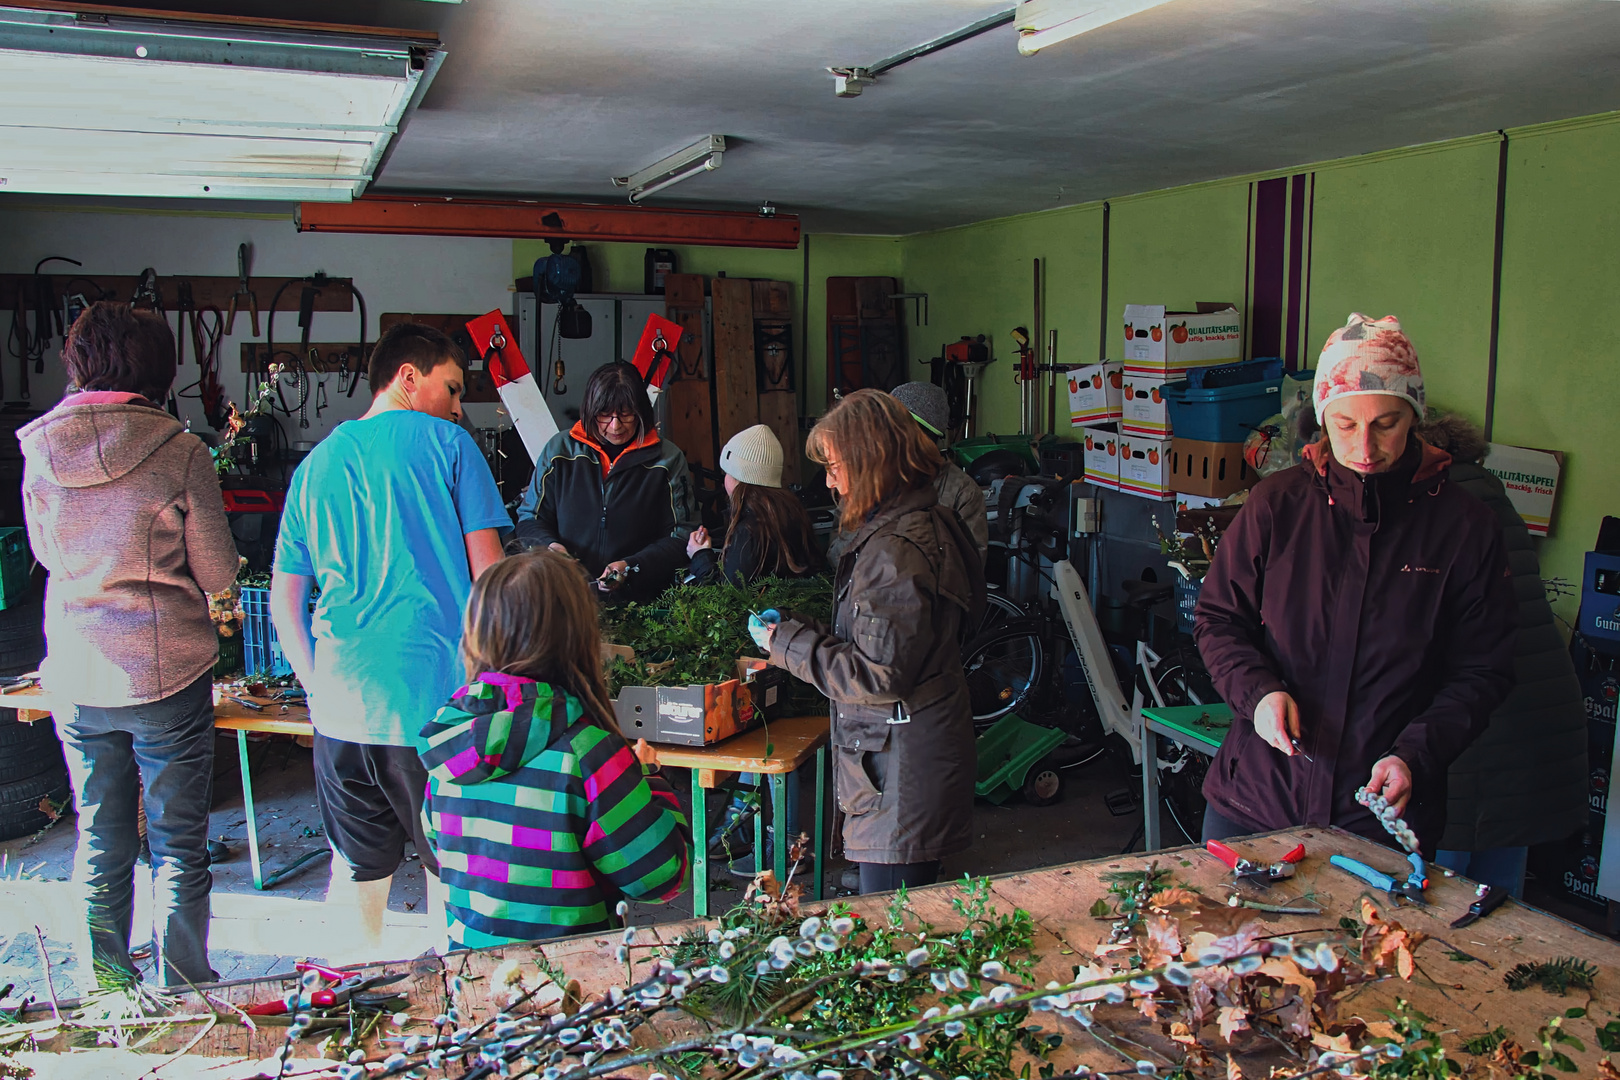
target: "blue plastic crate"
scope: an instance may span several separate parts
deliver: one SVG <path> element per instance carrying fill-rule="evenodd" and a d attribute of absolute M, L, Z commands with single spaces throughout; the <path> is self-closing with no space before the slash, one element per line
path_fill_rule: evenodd
<path fill-rule="evenodd" d="M 290 674 L 292 669 L 281 648 L 270 614 L 269 592 L 268 588 L 243 586 L 241 590 L 240 600 L 243 613 L 242 634 L 244 669 L 249 676 L 274 677 Z"/>
<path fill-rule="evenodd" d="M 1282 377 L 1284 366 L 1280 358 L 1264 357 L 1246 361 L 1188 369 L 1187 378 L 1191 389 L 1215 389 L 1251 383 L 1276 381 Z"/>
<path fill-rule="evenodd" d="M 1252 429 L 1280 411 L 1280 378 L 1216 388 L 1193 389 L 1187 379 L 1167 384 L 1162 392 L 1167 404 L 1170 429 L 1174 437 L 1210 442 L 1243 442 Z"/>

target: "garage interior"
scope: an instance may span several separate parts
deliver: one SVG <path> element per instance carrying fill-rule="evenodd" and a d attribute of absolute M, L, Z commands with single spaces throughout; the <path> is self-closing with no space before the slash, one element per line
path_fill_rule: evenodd
<path fill-rule="evenodd" d="M 89 302 L 154 298 L 180 341 L 177 417 L 212 440 L 226 400 L 245 408 L 265 386 L 272 402 L 222 483 L 239 547 L 267 573 L 276 515 L 255 509 L 333 429 L 366 413 L 365 351 L 390 324 L 417 320 L 461 336 L 475 360 L 464 420 L 510 506 L 530 480 L 534 457 L 466 324 L 501 312 L 558 428 L 568 428 L 593 369 L 635 356 L 650 314 L 689 330 L 657 414 L 719 512 L 718 449 L 743 427 L 765 422 L 788 450 L 784 476 L 828 538 L 833 504 L 803 439 L 832 402 L 855 389 L 931 380 L 951 394 L 953 436 L 992 513 L 989 579 L 1019 617 L 1043 620 L 1046 672 L 1018 705 L 1066 739 L 1041 760 L 1061 795 L 974 804 L 974 848 L 946 860 L 940 880 L 1038 869 L 1159 847 L 1200 846 L 1202 756 L 1181 748 L 1144 814 L 1142 765 L 1111 731 L 1048 591 L 1055 560 L 1016 557 L 1032 491 L 1006 475 L 1063 479 L 1056 549 L 1084 582 L 1126 697 L 1139 682 L 1137 642 L 1197 668 L 1187 590 L 1134 605 L 1145 585 L 1182 584 L 1176 565 L 1228 499 L 1256 481 L 1241 447 L 1269 411 L 1219 440 L 1241 481 L 1176 483 L 1167 421 L 1131 430 L 1118 398 L 1089 415 L 1072 377 L 1132 380 L 1127 306 L 1149 305 L 1173 345 L 1176 321 L 1234 309 L 1240 330 L 1222 364 L 1278 359 L 1272 387 L 1313 367 L 1323 340 L 1353 312 L 1397 316 L 1421 355 L 1430 406 L 1476 425 L 1490 445 L 1556 458 L 1555 495 L 1532 532 L 1546 594 L 1587 696 L 1590 812 L 1587 827 L 1531 849 L 1525 902 L 1602 935 L 1619 935 L 1620 856 L 1604 844 L 1620 633 L 1592 632 L 1592 565 L 1620 565 L 1599 534 L 1620 510 L 1620 367 L 1605 321 L 1620 283 L 1620 5 L 1607 0 L 1187 1 L 1088 4 L 1042 38 L 1025 8 L 952 0 L 577 5 L 547 0 L 167 0 L 161 10 L 41 0 L 0 0 L 0 427 L 14 433 L 65 395 L 64 331 Z M 326 863 L 317 857 L 263 889 L 254 878 L 324 849 L 307 736 L 219 730 L 215 774 L 214 965 L 227 981 L 282 975 L 322 951 Z M 76 816 L 49 720 L 0 732 L 0 987 L 0 1010 L 92 990 L 72 897 Z M 44 656 L 43 569 L 27 558 L 0 611 L 0 677 L 31 674 Z M 401 960 L 432 948 L 419 863 L 395 876 L 387 925 Z M 1092 470 L 1091 439 L 1161 444 L 1166 464 L 1134 492 Z M 712 916 L 743 900 L 749 880 L 710 858 L 707 904 L 631 905 L 642 925 Z M 21 530 L 23 459 L 11 438 L 0 440 L 0 529 Z M 848 896 L 835 828 L 815 873 L 828 898 Z M 585 276 L 561 293 L 545 293 L 558 257 Z M 150 871 L 139 867 L 136 923 L 150 919 Z"/>

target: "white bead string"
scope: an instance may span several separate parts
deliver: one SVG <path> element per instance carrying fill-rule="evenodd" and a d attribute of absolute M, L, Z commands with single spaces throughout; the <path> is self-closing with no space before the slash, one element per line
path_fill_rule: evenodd
<path fill-rule="evenodd" d="M 1384 829 L 1397 839 L 1406 850 L 1415 853 L 1419 850 L 1419 842 L 1414 832 L 1398 814 L 1394 807 L 1381 795 L 1370 792 L 1365 786 L 1357 790 L 1355 797 L 1357 802 L 1372 811 L 1377 817 Z"/>

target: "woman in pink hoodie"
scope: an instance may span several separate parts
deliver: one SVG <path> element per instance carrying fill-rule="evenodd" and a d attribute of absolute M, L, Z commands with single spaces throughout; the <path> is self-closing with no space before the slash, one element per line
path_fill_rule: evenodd
<path fill-rule="evenodd" d="M 209 450 L 156 403 L 166 398 L 176 373 L 175 341 L 164 319 L 121 303 L 97 302 L 76 320 L 61 353 L 70 377 L 68 393 L 57 407 L 18 432 L 25 461 L 23 491 L 28 532 L 34 554 L 49 571 L 44 618 L 48 653 L 42 668 L 45 689 L 52 695 L 77 803 L 80 838 L 74 877 L 86 890 L 95 971 L 102 985 L 123 986 L 136 977 L 130 954 L 138 790 L 143 785 L 156 894 L 154 916 L 160 970 L 167 985 L 214 981 L 207 954 L 211 880 L 207 847 L 214 742 L 211 676 L 218 645 L 205 594 L 227 588 L 237 573 L 238 559 Z"/>

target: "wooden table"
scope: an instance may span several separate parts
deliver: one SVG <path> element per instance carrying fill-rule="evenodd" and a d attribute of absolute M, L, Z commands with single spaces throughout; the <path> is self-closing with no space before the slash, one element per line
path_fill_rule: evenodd
<path fill-rule="evenodd" d="M 694 848 L 692 866 L 694 915 L 700 918 L 709 915 L 707 794 L 731 773 L 757 773 L 769 777 L 773 820 L 777 831 L 772 865 L 777 882 L 787 881 L 786 778 L 814 756 L 816 764 L 816 802 L 814 832 L 814 899 L 822 900 L 825 869 L 825 796 L 828 777 L 826 747 L 830 740 L 829 716 L 804 716 L 775 721 L 709 746 L 654 745 L 659 766 L 690 768 Z M 765 849 L 762 816 L 756 813 L 754 832 L 755 867 L 760 868 L 760 853 Z"/>
<path fill-rule="evenodd" d="M 236 695 L 263 706 L 262 710 L 255 710 L 223 696 L 216 686 L 215 729 L 236 731 L 253 885 L 259 890 L 269 889 L 309 862 L 332 855 L 330 846 L 306 853 L 285 867 L 268 875 L 263 872 L 249 762 L 248 737 L 250 733 L 286 734 L 312 737 L 315 730 L 304 704 L 288 704 L 268 698 L 254 698 L 244 694 Z M 16 708 L 19 721 L 26 722 L 48 719 L 52 714 L 51 694 L 37 686 L 0 695 L 0 707 Z"/>
<path fill-rule="evenodd" d="M 701 918 L 708 915 L 708 876 L 707 793 L 730 774 L 742 772 L 764 774 L 769 778 L 773 821 L 779 822 L 773 865 L 778 882 L 787 880 L 786 777 L 815 756 L 816 766 L 816 817 L 814 829 L 815 899 L 822 899 L 825 867 L 825 798 L 827 779 L 826 747 L 830 739 L 830 719 L 824 715 L 778 720 L 710 746 L 655 745 L 658 764 L 692 770 L 694 915 Z M 330 847 L 306 854 L 285 868 L 266 876 L 262 869 L 248 755 L 248 735 L 253 732 L 313 736 L 314 728 L 305 705 L 286 705 L 263 698 L 248 698 L 265 706 L 264 711 L 255 711 L 216 693 L 215 728 L 236 731 L 254 888 L 266 890 L 309 861 L 330 854 Z M 50 696 L 38 686 L 0 696 L 0 707 L 16 707 L 19 719 L 28 722 L 51 717 Z M 763 821 L 755 814 L 755 865 L 764 846 Z"/>
<path fill-rule="evenodd" d="M 1454 930 L 1447 924 L 1465 911 L 1473 896 L 1472 883 L 1436 872 L 1428 891 L 1432 907 L 1392 909 L 1380 892 L 1374 898 L 1381 914 L 1436 937 L 1419 946 L 1415 978 L 1370 984 L 1339 998 L 1339 1015 L 1378 1020 L 1398 995 L 1429 1017 L 1454 1054 L 1463 1039 L 1503 1026 L 1524 1046 L 1534 1046 L 1537 1029 L 1551 1017 L 1589 1003 L 1582 992 L 1561 997 L 1537 988 L 1509 992 L 1503 974 L 1519 961 L 1574 955 L 1599 968 L 1591 1019 L 1566 1019 L 1565 1028 L 1583 1041 L 1585 1050 L 1562 1046 L 1586 1077 L 1595 1076 L 1602 1053 L 1591 1031 L 1608 1020 L 1608 1006 L 1620 993 L 1620 944 L 1515 901 L 1466 929 Z M 1033 985 L 1071 981 L 1073 965 L 1087 962 L 1109 933 L 1110 919 L 1089 916 L 1090 905 L 1108 893 L 1102 874 L 1157 865 L 1170 868 L 1179 882 L 1217 900 L 1225 896 L 1230 870 L 1199 847 L 1180 847 L 1154 853 L 1059 865 L 992 878 L 990 900 L 999 913 L 1027 910 L 1035 922 Z M 453 1004 L 475 1021 L 499 1011 L 485 1000 L 491 971 L 505 958 L 531 962 L 541 956 L 581 983 L 586 996 L 626 982 L 625 966 L 614 959 L 618 930 L 541 942 L 374 965 L 370 969 L 409 973 L 410 1025 L 387 1035 L 427 1033 L 427 1020 Z M 1232 841 L 1245 854 L 1266 861 L 1303 842 L 1308 852 L 1293 880 L 1270 891 L 1292 897 L 1311 892 L 1324 911 L 1316 916 L 1268 915 L 1215 907 L 1204 922 L 1183 918 L 1183 931 L 1228 932 L 1234 918 L 1257 917 L 1270 933 L 1300 935 L 1302 942 L 1334 937 L 1340 915 L 1360 919 L 1360 898 L 1370 892 L 1361 881 L 1327 863 L 1329 854 L 1342 853 L 1389 869 L 1401 863 L 1399 854 L 1339 829 L 1291 829 Z M 206 1075 L 224 1080 L 252 1077 L 279 1049 L 286 1029 L 262 1025 L 256 1033 L 222 1019 L 190 1052 L 216 1061 Z M 1044 1013 L 1035 1021 L 1065 1037 L 1052 1061 L 1062 1073 L 1082 1064 L 1118 1077 L 1135 1071 L 1092 1041 L 1073 1023 Z M 1128 1006 L 1105 1007 L 1098 1013 L 1114 1030 L 1178 1060 L 1179 1052 L 1161 1030 Z M 910 890 L 912 911 L 944 931 L 961 926 L 961 916 L 951 909 L 958 885 L 949 883 Z M 290 975 L 229 984 L 213 994 L 240 1006 L 277 998 L 297 984 Z M 666 946 L 703 923 L 690 921 L 638 927 L 635 945 Z M 146 1051 L 155 1055 L 173 1054 L 200 1033 L 195 1023 L 162 1033 Z M 851 897 L 851 909 L 881 921 L 889 895 Z M 1238 1059 L 1247 1076 L 1267 1075 L 1263 1054 Z M 447 997 L 448 975 L 464 975 L 462 997 L 452 1003 Z M 637 979 L 656 954 L 653 949 L 636 949 Z M 78 1050 L 86 1075 L 112 1075 L 111 1068 L 98 1072 L 83 1054 L 114 1052 Z M 28 1020 L 48 1018 L 49 1004 L 35 1006 Z M 1475 958 L 1467 962 L 1450 959 L 1451 946 Z M 66 1051 L 69 1040 L 60 1037 L 47 1047 Z M 192 999 L 180 1008 L 206 1012 Z M 314 1047 L 301 1043 L 299 1055 L 310 1056 Z"/>

